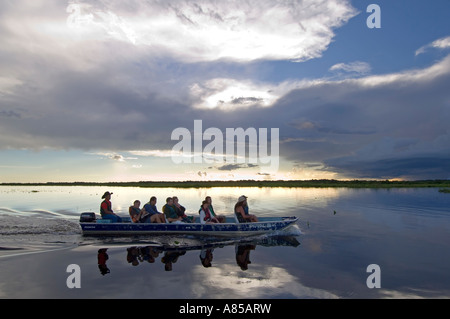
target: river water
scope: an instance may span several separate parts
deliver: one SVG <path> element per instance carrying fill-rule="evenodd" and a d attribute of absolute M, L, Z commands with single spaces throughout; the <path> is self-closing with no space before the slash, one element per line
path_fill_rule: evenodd
<path fill-rule="evenodd" d="M 204 188 L 196 189 L 115 187 L 0 186 L 0 298 L 105 298 L 196 299 L 201 298 L 226 299 L 259 298 L 263 299 L 334 298 L 450 298 L 450 196 L 434 188 L 366 189 L 330 188 Z M 246 239 L 211 240 L 193 237 L 173 236 L 99 238 L 82 236 L 78 223 L 79 213 L 91 211 L 98 213 L 102 193 L 111 190 L 113 210 L 120 215 L 126 216 L 129 207 L 136 198 L 144 205 L 152 195 L 158 198 L 157 208 L 161 210 L 167 196 L 178 196 L 181 204 L 187 208 L 188 215 L 196 215 L 202 200 L 211 195 L 216 213 L 230 215 L 239 195 L 247 195 L 251 213 L 260 216 L 299 216 L 298 224 L 283 232 Z M 68 279 L 72 273 L 68 265 L 78 265 L 80 288 L 69 288 Z M 376 264 L 377 270 L 367 268 Z"/>

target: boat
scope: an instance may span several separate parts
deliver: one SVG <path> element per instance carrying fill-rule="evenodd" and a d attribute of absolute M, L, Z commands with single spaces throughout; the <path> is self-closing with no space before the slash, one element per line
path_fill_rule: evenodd
<path fill-rule="evenodd" d="M 221 237 L 238 237 L 259 235 L 271 232 L 281 231 L 295 224 L 299 218 L 296 217 L 259 217 L 259 222 L 245 223 L 239 223 L 236 218 L 227 217 L 225 223 L 208 224 L 194 223 L 133 223 L 128 217 L 122 218 L 122 222 L 114 223 L 107 219 L 97 219 L 95 213 L 89 212 L 81 213 L 80 220 L 80 224 L 83 235 L 103 235 L 108 236 L 121 235 L 165 235 L 169 234 L 186 235 L 216 236 Z"/>

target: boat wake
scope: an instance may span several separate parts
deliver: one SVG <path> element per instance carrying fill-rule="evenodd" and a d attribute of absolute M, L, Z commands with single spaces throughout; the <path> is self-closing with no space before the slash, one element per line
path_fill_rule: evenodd
<path fill-rule="evenodd" d="M 0 208 L 0 239 L 2 243 L 2 251 L 0 251 L 0 256 L 11 255 L 9 250 L 19 250 L 23 249 L 28 252 L 37 250 L 44 251 L 50 246 L 57 245 L 57 247 L 77 244 L 81 237 L 81 231 L 78 223 L 74 220 L 68 220 L 66 216 L 58 216 L 58 213 L 54 214 L 39 211 L 27 212 L 22 212 L 6 208 Z"/>
<path fill-rule="evenodd" d="M 26 217 L 20 216 L 10 216 L 0 215 L 0 236 L 25 235 L 39 235 L 43 234 L 66 235 L 81 234 L 80 228 L 78 223 L 70 221 L 64 219 L 52 218 Z"/>

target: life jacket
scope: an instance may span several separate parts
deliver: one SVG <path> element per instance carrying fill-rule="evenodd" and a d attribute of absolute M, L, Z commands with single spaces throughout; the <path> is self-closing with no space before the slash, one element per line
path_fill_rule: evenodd
<path fill-rule="evenodd" d="M 134 215 L 138 216 L 140 213 L 140 209 L 133 206 L 130 206 L 129 209 L 129 213 L 131 218 L 133 219 L 133 215 Z M 136 222 L 141 222 L 142 218 L 141 216 L 141 219 Z"/>
<path fill-rule="evenodd" d="M 212 216 L 210 211 L 209 210 L 209 209 L 205 211 L 204 211 L 202 207 L 199 211 L 199 213 L 203 210 L 205 213 L 204 221 L 211 221 L 211 220 L 213 216 Z"/>
<path fill-rule="evenodd" d="M 104 210 L 102 206 L 103 206 L 103 203 L 106 203 L 107 205 L 107 207 L 108 211 L 112 211 L 111 202 L 105 199 L 101 204 L 100 207 L 100 212 L 101 216 L 103 216 L 107 214 L 106 210 L 105 212 Z"/>

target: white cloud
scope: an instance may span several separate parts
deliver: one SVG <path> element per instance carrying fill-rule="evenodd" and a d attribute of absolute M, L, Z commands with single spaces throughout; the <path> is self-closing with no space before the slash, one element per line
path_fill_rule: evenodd
<path fill-rule="evenodd" d="M 119 16 L 111 11 L 102 11 L 87 3 L 76 3 L 74 2 L 69 4 L 66 10 L 69 15 L 67 19 L 67 27 L 84 35 L 97 33 L 99 36 L 103 35 L 112 38 L 130 42 L 133 44 L 137 44 L 137 36 L 132 26 Z"/>
<path fill-rule="evenodd" d="M 436 49 L 445 49 L 450 48 L 450 36 L 442 38 L 436 40 L 431 43 L 424 46 L 423 46 L 417 50 L 416 50 L 415 54 L 416 56 L 424 53 L 429 49 L 435 48 Z"/>
<path fill-rule="evenodd" d="M 229 59 L 241 61 L 264 59 L 285 59 L 301 61 L 317 57 L 326 49 L 334 36 L 333 29 L 342 25 L 356 14 L 356 10 L 346 0 L 335 0 L 275 1 L 271 0 L 229 1 L 218 1 L 200 0 L 195 2 L 175 0 L 162 1 L 129 1 L 125 7 L 122 2 L 114 1 L 104 2 L 101 7 L 92 5 L 88 2 L 71 3 L 67 8 L 68 16 L 67 23 L 70 28 L 86 35 L 126 41 L 136 45 L 150 46 L 154 53 L 169 54 L 182 61 L 210 61 L 220 59 Z"/>
<path fill-rule="evenodd" d="M 444 59 L 434 64 L 429 67 L 421 69 L 409 70 L 401 72 L 379 75 L 369 76 L 353 81 L 356 81 L 364 86 L 368 87 L 380 85 L 386 85 L 392 83 L 413 84 L 417 82 L 426 82 L 434 79 L 440 76 L 448 74 L 450 67 L 450 56 L 448 56 Z"/>
<path fill-rule="evenodd" d="M 104 157 L 111 160 L 120 162 L 124 162 L 128 160 L 135 160 L 138 158 L 132 157 L 125 157 L 122 155 L 117 153 L 111 152 L 98 152 L 94 153 L 86 153 L 92 155 L 96 155 Z"/>
<path fill-rule="evenodd" d="M 282 97 L 293 90 L 317 85 L 326 81 L 325 79 L 295 80 L 288 80 L 277 84 L 246 80 L 237 80 L 229 78 L 215 78 L 191 85 L 190 90 L 190 94 L 193 99 L 193 107 L 200 109 L 219 109 L 225 111 L 231 111 L 239 109 L 252 108 L 263 108 L 272 106 Z"/>
<path fill-rule="evenodd" d="M 192 97 L 197 101 L 194 106 L 198 108 L 204 108 L 209 109 L 218 108 L 226 110 L 233 110 L 237 108 L 258 106 L 263 107 L 270 106 L 277 100 L 278 96 L 272 91 L 272 86 L 257 84 L 250 81 L 238 81 L 233 79 L 217 78 L 215 79 L 208 80 L 203 83 L 197 83 L 191 86 L 190 91 Z"/>
<path fill-rule="evenodd" d="M 17 79 L 13 78 L 1 77 L 0 75 L 0 96 L 4 96 L 8 95 L 12 93 L 14 88 L 23 83 L 23 82 Z"/>
<path fill-rule="evenodd" d="M 129 153 L 136 156 L 149 157 L 159 157 L 163 158 L 168 157 L 172 157 L 173 155 L 173 151 L 171 150 L 131 150 L 133 151 L 129 151 Z M 183 154 L 179 154 L 180 157 Z"/>
<path fill-rule="evenodd" d="M 371 69 L 371 65 L 366 62 L 354 61 L 356 62 L 346 63 L 341 63 L 333 65 L 329 70 L 332 71 L 341 72 L 339 71 L 350 73 L 366 74 L 370 73 Z"/>

